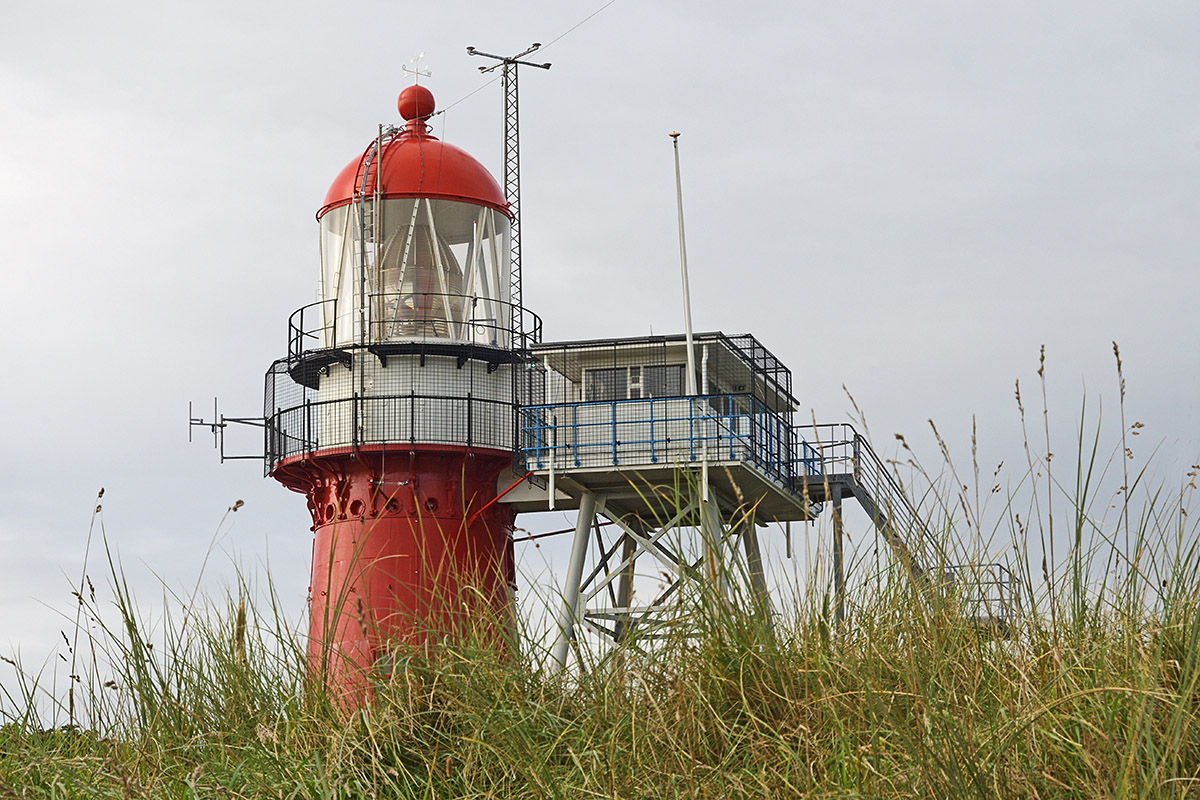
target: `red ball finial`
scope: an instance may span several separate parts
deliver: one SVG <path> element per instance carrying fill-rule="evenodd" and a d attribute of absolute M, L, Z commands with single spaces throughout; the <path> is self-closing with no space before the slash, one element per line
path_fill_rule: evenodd
<path fill-rule="evenodd" d="M 400 114 L 405 120 L 425 120 L 432 116 L 436 107 L 434 96 L 431 91 L 420 85 L 415 84 L 404 88 L 398 96 L 397 107 Z"/>

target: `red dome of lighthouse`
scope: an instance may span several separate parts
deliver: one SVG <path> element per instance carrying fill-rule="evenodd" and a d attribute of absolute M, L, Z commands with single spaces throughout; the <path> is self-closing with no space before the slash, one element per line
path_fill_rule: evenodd
<path fill-rule="evenodd" d="M 503 191 L 493 176 L 476 160 L 466 152 L 431 135 L 425 121 L 432 115 L 436 106 L 432 93 L 424 87 L 413 84 L 402 91 L 397 102 L 398 109 L 407 122 L 403 128 L 389 138 L 385 135 L 381 171 L 374 162 L 375 141 L 371 143 L 361 155 L 346 166 L 334 180 L 318 213 L 318 219 L 331 209 L 352 202 L 360 188 L 368 198 L 374 195 L 376 175 L 381 172 L 380 191 L 383 198 L 422 197 L 460 201 L 486 206 L 508 213 L 508 205 Z"/>

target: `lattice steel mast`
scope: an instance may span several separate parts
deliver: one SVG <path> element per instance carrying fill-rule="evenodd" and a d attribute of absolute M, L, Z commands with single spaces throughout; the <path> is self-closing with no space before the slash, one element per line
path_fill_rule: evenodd
<path fill-rule="evenodd" d="M 503 131 L 504 163 L 504 190 L 512 214 L 510 244 L 510 273 L 512 314 L 519 315 L 523 306 L 521 272 L 519 120 L 518 85 L 518 66 L 522 65 L 544 69 L 550 69 L 551 63 L 536 63 L 520 59 L 541 48 L 541 43 L 534 43 L 527 49 L 513 56 L 507 57 L 480 51 L 473 47 L 466 47 L 467 54 L 495 59 L 498 63 L 478 68 L 483 74 L 501 68 L 504 99 Z M 514 318 L 513 323 L 519 326 L 520 320 Z"/>

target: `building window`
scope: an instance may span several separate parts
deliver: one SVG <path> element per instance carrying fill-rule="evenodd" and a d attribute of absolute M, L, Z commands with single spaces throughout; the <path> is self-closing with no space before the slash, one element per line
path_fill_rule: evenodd
<path fill-rule="evenodd" d="M 590 369 L 585 372 L 585 401 L 593 401 L 622 400 L 627 398 L 628 389 L 627 368 L 618 368 Z"/>
<path fill-rule="evenodd" d="M 585 401 L 605 401 L 683 396 L 684 392 L 684 364 L 666 365 L 637 365 L 625 367 L 589 369 L 585 371 Z"/>
<path fill-rule="evenodd" d="M 685 392 L 685 384 L 684 380 L 685 366 L 680 364 L 666 365 L 648 366 L 643 368 L 643 384 L 645 396 L 658 398 L 682 396 Z"/>

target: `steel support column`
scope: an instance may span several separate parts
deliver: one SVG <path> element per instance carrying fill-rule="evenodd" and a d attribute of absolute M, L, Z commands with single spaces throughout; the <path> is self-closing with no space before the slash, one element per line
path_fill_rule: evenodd
<path fill-rule="evenodd" d="M 636 541 L 626 533 L 623 538 L 622 555 L 622 564 L 628 564 L 622 571 L 619 579 L 617 597 L 617 608 L 629 609 L 632 601 L 636 558 L 638 553 Z M 632 628 L 631 623 L 632 615 L 626 610 L 615 623 L 615 639 L 618 643 L 624 641 L 630 633 Z M 641 524 L 641 520 L 634 520 L 633 524 L 644 534 L 645 526 Z"/>
<path fill-rule="evenodd" d="M 835 493 L 833 499 L 833 507 L 832 514 L 834 529 L 833 556 L 835 607 L 835 616 L 837 623 L 842 624 L 845 619 L 845 584 L 843 552 L 842 498 L 840 493 Z"/>
<path fill-rule="evenodd" d="M 563 601 L 559 611 L 557 623 L 557 637 L 551 651 L 551 672 L 557 672 L 565 668 L 569 646 L 574 634 L 576 624 L 579 618 L 579 607 L 580 583 L 591 529 L 596 511 L 596 496 L 590 492 L 584 492 L 581 498 L 566 579 L 563 589 Z"/>
<path fill-rule="evenodd" d="M 770 601 L 757 534 L 757 529 L 752 519 L 747 518 L 742 521 L 742 532 L 741 536 L 746 559 L 749 580 L 755 603 L 767 616 L 768 620 L 772 611 Z"/>
<path fill-rule="evenodd" d="M 727 567 L 723 562 L 723 546 L 725 534 L 724 524 L 719 511 L 720 506 L 715 498 L 703 498 L 700 502 L 700 510 L 701 534 L 703 538 L 706 576 L 717 592 L 717 596 L 723 599 L 728 597 Z"/>

